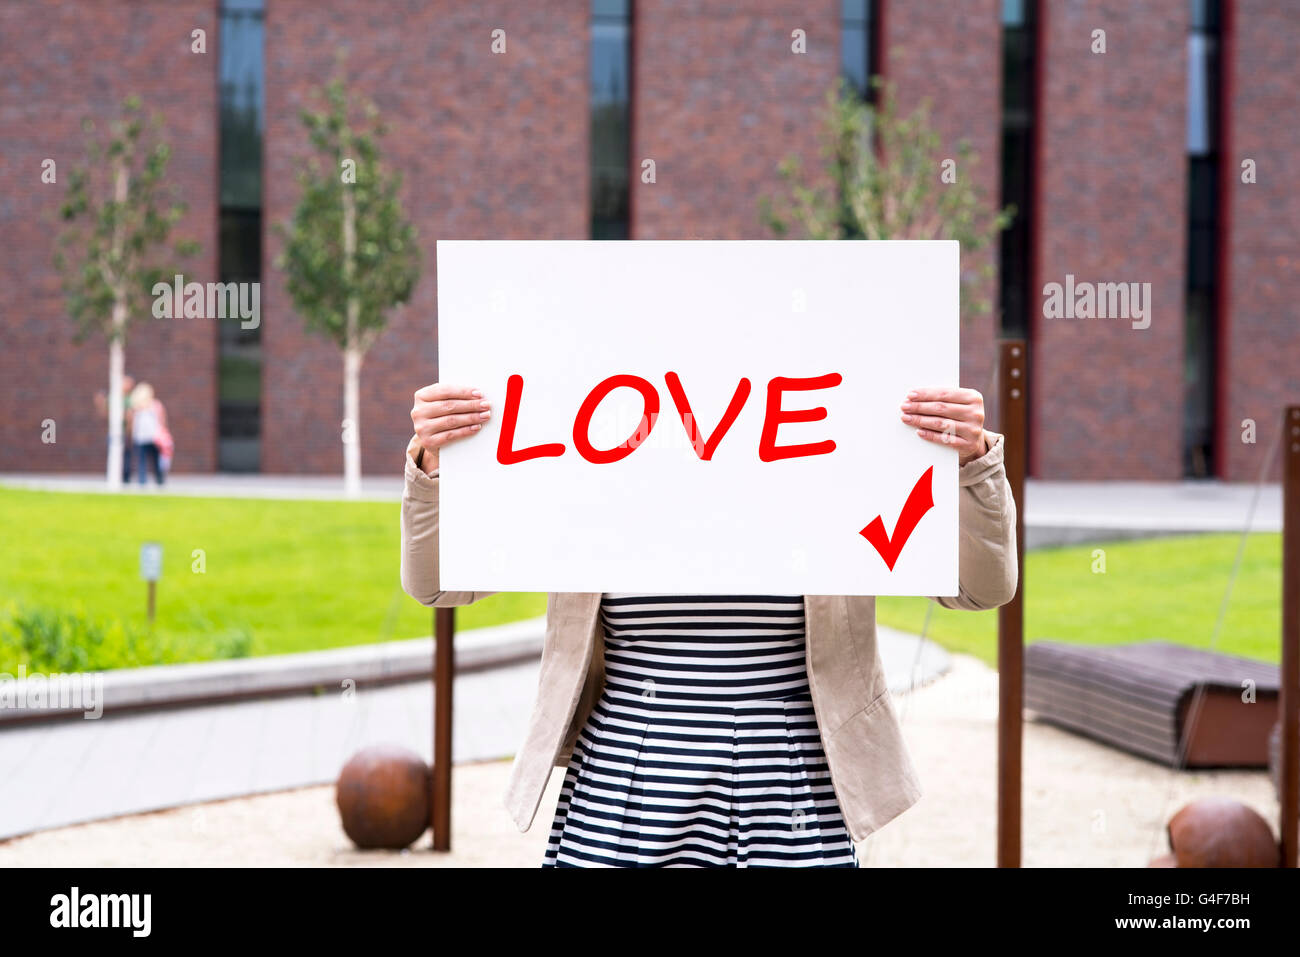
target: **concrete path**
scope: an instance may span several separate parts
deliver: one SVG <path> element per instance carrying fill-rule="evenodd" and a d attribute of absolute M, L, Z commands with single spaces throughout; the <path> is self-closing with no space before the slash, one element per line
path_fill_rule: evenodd
<path fill-rule="evenodd" d="M 453 776 L 452 852 L 432 852 L 428 832 L 408 851 L 360 851 L 353 848 L 341 829 L 332 786 L 318 786 L 198 805 L 51 830 L 0 843 L 0 867 L 261 867 L 536 867 L 541 863 L 564 771 L 554 770 L 530 831 L 520 834 L 501 804 L 510 771 L 510 762 L 495 761 L 459 766 Z M 1266 771 L 1176 771 L 1030 719 L 1024 727 L 1023 849 L 1025 866 L 1070 867 L 1144 867 L 1151 858 L 1166 851 L 1166 821 L 1195 797 L 1228 796 L 1247 803 L 1276 827 L 1278 804 Z M 900 709 L 901 729 L 921 781 L 921 800 L 858 846 L 864 866 L 993 866 L 996 843 L 997 674 L 977 660 L 955 654 L 949 675 L 903 698 Z"/>
<path fill-rule="evenodd" d="M 0 838 L 71 823 L 186 804 L 332 782 L 347 759 L 358 749 L 376 743 L 402 744 L 431 761 L 432 691 L 429 682 L 414 682 L 340 694 L 304 695 L 136 714 L 92 720 L 68 719 L 0 730 Z M 453 762 L 466 762 L 509 756 L 517 748 L 537 683 L 537 663 L 531 662 L 457 677 L 454 706 Z"/>
<path fill-rule="evenodd" d="M 1217 532 L 1239 533 L 1246 526 L 1257 491 L 1256 485 L 1206 482 L 1149 483 L 1139 482 L 1048 482 L 1028 480 L 1025 492 L 1026 541 L 1029 548 L 1180 533 Z M 1267 484 L 1260 488 L 1250 529 L 1257 532 L 1280 532 L 1282 522 L 1282 497 L 1280 484 Z"/>
<path fill-rule="evenodd" d="M 97 720 L 72 718 L 6 727 L 0 724 L 0 838 L 69 824 L 144 811 L 331 782 L 354 751 L 376 742 L 401 744 L 432 761 L 432 688 L 428 679 L 353 691 L 288 696 L 106 716 Z M 536 692 L 539 659 L 456 676 L 452 751 L 454 764 L 512 756 L 523 738 Z M 951 665 L 946 651 L 927 641 L 885 628 L 879 630 L 882 660 L 891 689 L 897 694 L 933 681 Z M 260 681 L 274 670 L 297 675 L 315 654 L 266 657 L 257 661 Z M 501 651 L 508 651 L 520 643 L 520 628 L 504 626 L 486 631 Z M 350 650 L 358 662 L 353 674 L 376 657 L 372 646 Z M 469 630 L 457 638 L 466 651 L 487 645 Z M 200 684 L 229 679 L 229 662 L 211 664 L 214 677 Z M 184 665 L 188 682 L 205 665 Z M 329 651 L 332 668 L 348 648 Z"/>
<path fill-rule="evenodd" d="M 132 483 L 123 486 L 123 493 L 142 495 L 160 494 L 205 497 L 329 500 L 345 500 L 342 475 L 273 475 L 220 473 L 216 474 L 182 474 L 169 476 L 161 489 L 152 483 L 142 486 Z M 106 493 L 104 474 L 0 473 L 0 486 L 39 490 L 87 493 Z M 391 476 L 368 476 L 363 478 L 361 498 L 365 500 L 396 501 L 402 496 L 403 478 L 399 473 Z"/>

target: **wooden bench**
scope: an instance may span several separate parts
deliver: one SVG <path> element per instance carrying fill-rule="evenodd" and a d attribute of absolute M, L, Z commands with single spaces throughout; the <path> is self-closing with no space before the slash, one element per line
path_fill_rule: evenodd
<path fill-rule="evenodd" d="M 1089 646 L 1039 640 L 1028 645 L 1025 654 L 1025 706 L 1042 720 L 1173 767 L 1268 767 L 1268 735 L 1278 717 L 1279 667 L 1259 661 L 1158 641 L 1113 646 Z M 1253 683 L 1254 704 L 1243 701 L 1249 683 Z M 1189 711 L 1201 688 L 1194 718 Z"/>

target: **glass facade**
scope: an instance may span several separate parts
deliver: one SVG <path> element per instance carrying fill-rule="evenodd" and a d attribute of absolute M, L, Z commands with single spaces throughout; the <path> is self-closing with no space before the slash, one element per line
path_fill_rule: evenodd
<path fill-rule="evenodd" d="M 841 0 L 840 20 L 841 72 L 844 79 L 865 101 L 874 102 L 875 91 L 870 79 L 879 72 L 879 58 L 876 44 L 878 37 L 878 18 L 880 0 Z"/>
<path fill-rule="evenodd" d="M 1216 289 L 1218 245 L 1219 124 L 1221 7 L 1219 0 L 1191 0 L 1191 20 L 1187 46 L 1187 135 L 1188 175 L 1184 361 L 1184 474 L 1190 477 L 1209 477 L 1215 474 L 1214 438 L 1215 415 Z"/>
<path fill-rule="evenodd" d="M 999 306 L 1001 334 L 1009 339 L 1028 337 L 1030 304 L 1036 300 L 1031 289 L 1030 260 L 1033 175 L 1033 132 L 1035 116 L 1035 88 L 1036 0 L 1004 0 L 1002 7 L 1002 98 L 1001 121 L 1001 204 L 1015 206 L 1015 215 L 1009 227 L 1000 234 Z"/>
<path fill-rule="evenodd" d="M 872 79 L 879 73 L 878 39 L 879 35 L 877 17 L 881 0 L 840 0 L 840 67 L 842 80 L 867 104 L 875 104 L 878 95 Z M 841 196 L 838 215 L 841 238 L 853 240 L 864 239 L 865 235 L 858 218 Z M 862 145 L 876 145 L 876 136 L 872 115 L 867 115 Z M 842 183 L 849 174 L 851 162 L 840 156 L 835 156 L 836 175 Z"/>
<path fill-rule="evenodd" d="M 590 62 L 591 158 L 591 215 L 590 234 L 592 239 L 628 239 L 630 230 L 629 186 L 630 164 L 630 72 L 631 0 L 593 0 L 591 12 Z"/>
<path fill-rule="evenodd" d="M 261 188 L 262 144 L 264 121 L 263 30 L 263 0 L 222 0 L 220 9 L 219 76 L 220 140 L 220 209 L 218 265 L 220 282 L 260 282 L 261 276 L 262 193 Z M 261 360 L 260 328 L 243 329 L 239 321 L 218 321 L 218 468 L 223 471 L 258 471 L 260 467 L 260 424 Z"/>

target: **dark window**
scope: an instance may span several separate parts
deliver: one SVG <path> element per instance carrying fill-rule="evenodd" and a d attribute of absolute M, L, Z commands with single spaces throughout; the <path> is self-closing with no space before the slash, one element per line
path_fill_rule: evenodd
<path fill-rule="evenodd" d="M 1188 52 L 1187 97 L 1187 138 L 1188 168 L 1184 391 L 1184 473 L 1190 477 L 1208 477 L 1214 474 L 1216 311 L 1216 270 L 1218 258 L 1219 94 L 1221 12 L 1219 0 L 1192 0 Z"/>
<path fill-rule="evenodd" d="M 629 134 L 631 2 L 627 0 L 592 0 L 590 75 L 591 142 L 591 238 L 596 239 L 627 239 L 629 235 Z"/>
<path fill-rule="evenodd" d="M 1004 0 L 1002 7 L 1002 41 L 1001 204 L 1016 208 L 1011 224 L 1000 236 L 999 304 L 1001 333 L 1008 338 L 1022 338 L 1028 336 L 1030 304 L 1036 300 L 1030 287 L 1030 224 L 1033 211 L 1030 207 L 1033 185 L 1033 131 L 1035 115 L 1035 80 L 1036 0 Z"/>
<path fill-rule="evenodd" d="M 879 72 L 878 19 L 880 0 L 841 0 L 840 40 L 841 44 L 841 72 L 844 79 L 865 101 L 874 102 L 876 93 L 871 79 Z"/>
<path fill-rule="evenodd" d="M 220 209 L 219 274 L 220 282 L 259 282 L 261 278 L 261 177 L 264 104 L 263 52 L 263 0 L 222 0 L 220 11 Z M 261 365 L 260 328 L 242 330 L 240 320 L 218 320 L 218 468 L 224 471 L 257 471 L 260 467 L 260 403 Z"/>
<path fill-rule="evenodd" d="M 878 40 L 879 36 L 877 17 L 881 0 L 840 0 L 840 49 L 841 79 L 865 103 L 875 105 L 878 91 L 873 81 L 879 72 Z M 840 234 L 844 239 L 864 239 L 865 235 L 857 217 L 841 191 L 838 215 Z M 836 168 L 835 179 L 840 184 L 848 183 L 851 172 L 852 160 L 838 154 L 834 160 Z M 869 117 L 866 133 L 866 140 L 875 147 L 878 140 Z"/>

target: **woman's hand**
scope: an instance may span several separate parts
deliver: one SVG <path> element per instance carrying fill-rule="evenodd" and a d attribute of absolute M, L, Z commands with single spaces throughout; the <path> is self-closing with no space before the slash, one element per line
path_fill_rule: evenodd
<path fill-rule="evenodd" d="M 984 404 L 982 394 L 974 389 L 956 388 L 924 388 L 911 391 L 901 406 L 903 422 L 917 428 L 917 434 L 925 440 L 955 448 L 959 454 L 959 464 L 964 465 L 987 453 L 988 447 L 984 431 Z"/>
<path fill-rule="evenodd" d="M 440 447 L 476 433 L 490 416 L 490 404 L 482 398 L 481 390 L 436 383 L 416 391 L 411 416 L 415 433 L 412 445 L 423 447 L 425 451 L 421 465 L 427 475 L 438 468 Z"/>

